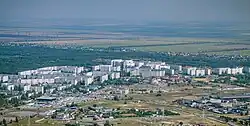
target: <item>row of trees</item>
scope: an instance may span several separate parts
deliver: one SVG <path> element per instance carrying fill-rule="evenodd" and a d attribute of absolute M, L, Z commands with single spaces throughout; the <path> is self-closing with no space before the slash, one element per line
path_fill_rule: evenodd
<path fill-rule="evenodd" d="M 225 64 L 230 67 L 233 66 L 249 66 L 250 62 L 249 58 L 248 60 L 239 59 L 233 59 L 230 57 L 226 57 L 220 58 L 213 56 L 199 55 L 195 56 L 189 55 L 191 56 L 185 55 L 187 56 L 177 55 L 169 55 L 165 53 L 140 52 L 132 51 L 126 51 L 128 52 L 120 51 L 114 51 L 103 48 L 101 52 L 100 49 L 87 50 L 75 49 L 68 48 L 67 50 L 59 48 L 55 49 L 42 46 L 36 46 L 36 47 L 28 45 L 0 45 L 0 51 L 1 49 L 0 55 L 4 55 L 7 57 L 0 57 L 0 73 L 15 73 L 19 71 L 27 70 L 46 66 L 63 65 L 67 65 L 86 66 L 86 67 L 94 65 L 104 61 L 96 61 L 96 59 L 114 59 L 118 58 L 127 59 L 142 59 L 149 59 L 153 61 L 155 60 L 160 61 L 165 61 L 169 63 L 177 63 L 181 65 L 202 66 L 221 67 L 225 67 Z M 21 57 L 13 57 L 13 55 L 17 55 L 17 53 Z"/>

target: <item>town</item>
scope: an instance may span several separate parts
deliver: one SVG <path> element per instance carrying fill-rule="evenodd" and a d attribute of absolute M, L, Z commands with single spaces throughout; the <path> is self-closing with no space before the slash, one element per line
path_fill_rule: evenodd
<path fill-rule="evenodd" d="M 250 68 L 241 66 L 232 68 L 226 67 L 222 68 L 200 67 L 185 66 L 158 61 L 145 61 L 128 59 L 112 59 L 109 64 L 101 64 L 90 67 L 78 66 L 52 66 L 25 71 L 21 71 L 16 75 L 0 74 L 1 90 L 1 112 L 2 124 L 13 124 L 19 120 L 29 119 L 28 123 L 30 124 L 30 117 L 41 117 L 42 119 L 33 123 L 38 123 L 44 119 L 50 119 L 60 121 L 68 125 L 78 125 L 82 124 L 87 125 L 104 125 L 119 124 L 119 121 L 115 120 L 120 118 L 151 117 L 159 123 L 165 124 L 159 120 L 164 120 L 164 117 L 181 115 L 185 111 L 184 107 L 193 111 L 201 111 L 201 115 L 195 115 L 202 119 L 207 118 L 213 121 L 213 124 L 229 124 L 233 125 L 249 123 L 249 104 L 250 94 L 248 93 L 250 89 L 248 85 Z M 177 119 L 171 123 L 178 124 L 191 124 L 193 123 L 182 121 Z M 208 121 L 201 120 L 200 124 L 206 124 Z M 161 96 L 169 100 L 160 100 Z M 145 118 L 142 118 L 146 123 Z"/>

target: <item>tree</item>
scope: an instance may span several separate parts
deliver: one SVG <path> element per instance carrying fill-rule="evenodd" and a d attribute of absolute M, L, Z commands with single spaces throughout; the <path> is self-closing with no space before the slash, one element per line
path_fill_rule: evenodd
<path fill-rule="evenodd" d="M 116 95 L 114 98 L 115 101 L 119 101 L 119 97 Z"/>
<path fill-rule="evenodd" d="M 18 124 L 19 121 L 17 117 L 15 118 L 15 122 L 17 122 Z"/>
<path fill-rule="evenodd" d="M 242 126 L 243 124 L 245 123 L 241 120 L 239 121 Z"/>
<path fill-rule="evenodd" d="M 4 121 L 2 121 L 4 126 L 7 126 L 7 123 L 5 119 L 2 120 Z"/>
<path fill-rule="evenodd" d="M 104 126 L 111 126 L 111 125 L 108 120 L 104 123 Z"/>
<path fill-rule="evenodd" d="M 180 122 L 179 125 L 182 126 L 183 124 L 183 122 Z"/>
<path fill-rule="evenodd" d="M 237 122 L 237 118 L 233 118 L 233 122 Z"/>
<path fill-rule="evenodd" d="M 245 115 L 249 115 L 249 111 L 246 111 Z"/>
<path fill-rule="evenodd" d="M 158 93 L 156 96 L 160 96 L 162 95 Z"/>
<path fill-rule="evenodd" d="M 24 94 L 21 96 L 21 100 L 28 100 L 28 98 L 26 94 Z"/>
<path fill-rule="evenodd" d="M 96 123 L 94 123 L 93 126 L 100 126 Z"/>

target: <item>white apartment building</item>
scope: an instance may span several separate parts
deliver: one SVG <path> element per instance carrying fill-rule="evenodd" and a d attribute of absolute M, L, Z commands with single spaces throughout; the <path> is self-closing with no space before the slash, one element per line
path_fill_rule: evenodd
<path fill-rule="evenodd" d="M 99 71 L 100 69 L 100 65 L 95 65 L 97 66 L 92 66 L 92 71 Z"/>
<path fill-rule="evenodd" d="M 159 69 L 170 69 L 170 65 L 161 65 L 160 64 Z"/>
<path fill-rule="evenodd" d="M 165 76 L 165 70 L 151 70 L 150 75 L 150 76 L 155 77 L 160 77 Z"/>
<path fill-rule="evenodd" d="M 112 72 L 110 75 L 110 79 L 116 79 L 120 78 L 120 72 Z"/>
<path fill-rule="evenodd" d="M 23 86 L 24 92 L 30 91 L 31 89 L 31 85 L 30 84 L 26 84 Z"/>
<path fill-rule="evenodd" d="M 159 69 L 157 70 L 161 69 L 161 66 L 166 66 L 165 62 L 149 62 L 144 65 L 146 66 L 150 66 L 152 70 L 153 69 Z"/>
<path fill-rule="evenodd" d="M 195 76 L 198 77 L 205 76 L 205 69 L 196 69 L 195 72 Z"/>
<path fill-rule="evenodd" d="M 99 68 L 100 66 L 100 71 L 105 72 L 111 72 L 112 68 L 112 66 L 110 65 L 100 65 Z"/>
<path fill-rule="evenodd" d="M 7 90 L 11 91 L 14 90 L 15 85 L 11 84 L 9 85 L 7 85 Z"/>
<path fill-rule="evenodd" d="M 105 75 L 100 76 L 100 82 L 103 83 L 104 81 L 108 80 L 108 74 L 103 74 Z"/>
<path fill-rule="evenodd" d="M 170 64 L 170 69 L 174 69 L 175 71 L 180 72 L 182 71 L 182 66 L 180 65 L 176 65 L 172 64 L 171 66 Z"/>
<path fill-rule="evenodd" d="M 1 82 L 5 83 L 9 81 L 9 76 L 7 75 L 0 75 L 0 82 Z"/>
<path fill-rule="evenodd" d="M 145 64 L 144 62 L 135 62 L 135 66 L 139 68 Z"/>
<path fill-rule="evenodd" d="M 53 78 L 49 79 L 21 79 L 21 84 L 29 84 L 33 85 L 38 84 L 42 84 L 46 83 L 51 84 L 55 83 L 55 79 Z"/>
<path fill-rule="evenodd" d="M 219 75 L 226 74 L 234 74 L 232 75 L 237 74 L 242 74 L 243 72 L 243 67 L 230 68 L 226 67 L 228 68 L 215 68 L 213 71 L 214 73 Z"/>
<path fill-rule="evenodd" d="M 86 76 L 84 77 L 84 81 L 85 85 L 89 85 L 93 83 L 94 79 L 93 75 L 89 75 L 91 76 Z"/>
<path fill-rule="evenodd" d="M 120 72 L 121 70 L 121 66 L 114 66 L 116 67 L 112 67 L 112 71 L 115 71 Z"/>
<path fill-rule="evenodd" d="M 210 68 L 206 68 L 205 71 L 206 76 L 207 75 L 211 75 L 212 74 L 212 70 Z"/>
<path fill-rule="evenodd" d="M 111 66 L 114 67 L 118 66 L 122 66 L 123 62 L 123 60 L 121 59 L 113 59 L 115 60 L 111 60 Z"/>
<path fill-rule="evenodd" d="M 131 67 L 129 68 L 134 67 L 135 67 L 135 62 L 132 60 L 124 60 L 123 65 L 124 69 L 128 67 Z"/>
<path fill-rule="evenodd" d="M 194 76 L 196 72 L 196 69 L 198 68 L 194 67 L 185 67 L 181 70 L 183 70 L 183 73 L 189 75 Z"/>

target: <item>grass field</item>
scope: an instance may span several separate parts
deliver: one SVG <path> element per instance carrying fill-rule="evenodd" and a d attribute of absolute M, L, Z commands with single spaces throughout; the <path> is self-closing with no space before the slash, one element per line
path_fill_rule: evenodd
<path fill-rule="evenodd" d="M 36 117 L 34 118 L 30 118 L 30 120 L 27 118 L 21 120 L 20 119 L 18 123 L 14 122 L 11 124 L 9 125 L 12 126 L 28 126 L 29 123 L 30 125 L 31 126 L 63 126 L 64 124 L 64 122 L 62 122 L 54 120 L 46 119 Z"/>
<path fill-rule="evenodd" d="M 35 41 L 15 42 L 12 43 L 24 43 L 44 45 L 53 46 L 69 46 L 92 47 L 104 48 L 111 47 L 120 47 L 136 49 L 142 51 L 170 52 L 189 52 L 194 53 L 204 51 L 210 54 L 221 54 L 219 55 L 234 54 L 249 55 L 250 46 L 247 42 L 231 39 L 220 39 L 198 38 L 148 38 L 142 39 L 142 38 L 127 40 L 120 40 L 115 38 L 111 39 L 92 39 L 84 40 L 73 38 L 66 38 L 57 40 L 47 41 Z M 241 50 L 243 48 L 246 50 Z M 235 44 L 235 43 L 239 43 L 240 44 Z"/>

